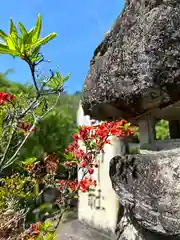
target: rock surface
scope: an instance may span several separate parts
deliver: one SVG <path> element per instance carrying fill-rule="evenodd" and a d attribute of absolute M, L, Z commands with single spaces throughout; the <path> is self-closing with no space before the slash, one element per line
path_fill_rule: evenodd
<path fill-rule="evenodd" d="M 180 149 L 173 149 L 164 151 L 164 150 L 158 152 L 154 151 L 148 151 L 144 154 L 121 156 L 114 157 L 111 161 L 110 166 L 110 175 L 113 187 L 119 198 L 120 202 L 126 211 L 128 211 L 130 220 L 129 224 L 133 224 L 133 226 L 137 232 L 142 234 L 142 240 L 161 239 L 166 240 L 180 239 L 180 163 Z M 126 238 L 118 238 L 122 240 Z M 134 238 L 127 238 L 129 240 Z M 140 239 L 140 237 L 136 239 Z"/>
<path fill-rule="evenodd" d="M 101 44 L 95 50 L 88 75 L 85 80 L 83 100 L 82 102 L 85 113 L 93 118 L 102 120 L 122 117 L 128 120 L 156 109 L 163 108 L 180 100 L 180 2 L 179 0 L 126 0 L 125 8 Z"/>

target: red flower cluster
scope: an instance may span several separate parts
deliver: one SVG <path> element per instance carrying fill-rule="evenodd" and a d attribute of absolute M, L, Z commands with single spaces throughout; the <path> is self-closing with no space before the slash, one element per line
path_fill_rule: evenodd
<path fill-rule="evenodd" d="M 45 153 L 44 156 L 44 161 L 46 169 L 46 172 L 49 173 L 55 173 L 57 171 L 59 164 L 59 163 L 58 159 L 56 155 L 52 155 L 51 153 L 51 155 L 47 153 Z"/>
<path fill-rule="evenodd" d="M 60 185 L 59 187 L 61 192 L 63 190 L 66 188 L 70 189 L 72 191 L 76 191 L 76 190 L 78 186 L 78 181 L 76 178 L 73 182 L 73 180 L 61 180 L 59 181 Z"/>
<path fill-rule="evenodd" d="M 78 188 L 83 192 L 89 191 L 90 187 L 95 187 L 96 185 L 96 181 L 91 179 L 91 178 L 89 179 L 86 177 L 80 181 L 80 182 L 79 184 L 77 179 L 73 180 L 75 181 L 69 180 L 61 180 L 59 181 L 60 185 L 59 188 L 62 193 L 63 188 L 64 189 L 67 188 L 71 190 L 73 192 L 77 191 L 78 189 Z"/>
<path fill-rule="evenodd" d="M 80 183 L 80 190 L 83 192 L 90 191 L 88 190 L 92 187 L 96 187 L 96 180 L 92 180 L 91 178 L 89 179 L 85 177 Z"/>
<path fill-rule="evenodd" d="M 14 101 L 14 97 L 11 93 L 5 92 L 0 92 L 0 103 L 1 105 L 7 102 L 13 102 Z"/>
<path fill-rule="evenodd" d="M 30 229 L 32 233 L 38 235 L 40 232 L 40 227 L 41 223 L 39 222 L 34 223 L 36 224 L 31 224 Z"/>
<path fill-rule="evenodd" d="M 22 238 L 20 239 L 24 240 L 28 240 L 30 239 L 34 240 L 38 238 L 40 234 L 40 230 L 41 224 L 40 222 L 36 222 L 35 224 L 31 224 L 28 230 L 26 230 L 26 231 L 23 235 L 22 233 Z"/>
<path fill-rule="evenodd" d="M 130 136 L 134 134 L 134 129 L 126 120 L 122 120 L 119 122 L 104 122 L 97 126 L 84 126 L 80 127 L 78 132 L 73 136 L 74 142 L 69 145 L 67 149 L 65 149 L 65 153 L 71 153 L 73 157 L 73 162 L 69 161 L 64 163 L 65 166 L 70 167 L 76 162 L 81 168 L 86 168 L 90 174 L 94 174 L 94 167 L 98 167 L 96 160 L 96 156 L 101 152 L 103 152 L 104 144 L 111 144 L 108 138 L 109 136 L 126 137 Z M 86 177 L 79 183 L 79 189 L 84 192 L 89 190 L 90 186 L 96 186 L 96 182 Z M 68 186 L 74 190 L 76 184 L 71 186 L 68 182 Z M 82 143 L 82 148 L 80 147 Z"/>
<path fill-rule="evenodd" d="M 30 123 L 24 123 L 24 122 L 22 119 L 19 124 L 19 129 L 21 129 L 24 133 L 25 137 L 27 135 L 31 128 L 32 127 Z M 34 132 L 35 131 L 35 127 L 32 131 Z"/>
<path fill-rule="evenodd" d="M 52 155 L 47 153 L 44 153 L 44 156 L 43 161 L 37 161 L 31 164 L 25 165 L 24 168 L 31 176 L 37 178 L 41 178 L 48 174 L 49 173 L 51 174 L 56 172 L 59 166 L 59 161 L 56 155 Z"/>
<path fill-rule="evenodd" d="M 82 168 L 86 168 L 87 167 L 91 169 L 93 167 L 97 166 L 97 163 L 95 162 L 95 158 L 103 149 L 105 144 L 110 144 L 110 142 L 108 138 L 109 136 L 126 137 L 130 136 L 134 134 L 134 131 L 132 127 L 124 120 L 119 121 L 121 122 L 104 122 L 98 126 L 83 126 L 79 129 L 78 133 L 73 136 L 74 142 L 67 147 L 69 148 L 65 149 L 66 153 L 70 152 L 72 153 L 74 158 Z M 83 144 L 86 149 L 87 150 L 83 150 L 80 146 L 80 142 Z M 65 162 L 65 166 L 70 166 L 73 165 L 69 162 Z M 91 171 L 90 169 L 89 173 L 93 173 L 92 169 Z"/>

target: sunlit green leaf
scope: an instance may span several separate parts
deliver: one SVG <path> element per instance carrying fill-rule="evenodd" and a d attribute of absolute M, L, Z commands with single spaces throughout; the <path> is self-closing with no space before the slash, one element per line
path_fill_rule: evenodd
<path fill-rule="evenodd" d="M 23 54 L 25 49 L 25 45 L 23 39 L 23 37 L 20 37 L 19 45 L 21 54 Z"/>
<path fill-rule="evenodd" d="M 10 48 L 6 45 L 2 43 L 0 43 L 0 54 L 8 54 L 14 56 L 18 56 L 18 53 L 15 51 L 11 49 L 8 49 Z"/>
<path fill-rule="evenodd" d="M 65 152 L 64 157 L 68 160 L 73 160 L 73 154 L 70 152 L 66 153 Z"/>
<path fill-rule="evenodd" d="M 57 36 L 58 35 L 54 32 L 55 33 L 52 33 L 47 36 L 43 38 L 41 38 L 35 43 L 31 45 L 31 49 L 37 48 L 48 43 L 48 42 Z"/>
<path fill-rule="evenodd" d="M 6 40 L 6 39 L 8 36 L 4 31 L 0 29 L 0 36 L 5 42 Z"/>
<path fill-rule="evenodd" d="M 56 238 L 57 237 L 53 235 L 55 234 L 48 233 L 47 238 L 46 236 L 45 240 L 55 240 Z"/>
<path fill-rule="evenodd" d="M 62 79 L 62 78 L 59 72 L 56 72 L 56 74 L 59 80 Z"/>
<path fill-rule="evenodd" d="M 32 39 L 34 32 L 34 28 L 33 28 L 25 35 L 24 40 L 25 48 L 26 50 L 30 49 L 30 47 L 32 43 Z"/>
<path fill-rule="evenodd" d="M 14 42 L 11 38 L 12 37 L 8 37 L 6 40 L 7 44 L 9 48 L 10 49 L 16 51 L 16 46 Z"/>
<path fill-rule="evenodd" d="M 64 79 L 63 77 L 63 82 L 69 81 L 68 80 L 71 74 L 69 73 Z"/>
<path fill-rule="evenodd" d="M 39 39 L 42 25 L 42 19 L 40 14 L 38 14 L 38 17 L 35 28 L 34 29 L 34 33 L 32 38 L 32 42 L 34 43 Z"/>
<path fill-rule="evenodd" d="M 15 25 L 14 24 L 12 19 L 10 19 L 10 33 L 11 39 L 15 42 L 13 43 L 17 45 L 18 41 L 18 33 Z"/>
<path fill-rule="evenodd" d="M 24 161 L 23 162 L 24 165 L 28 165 L 36 162 L 37 158 L 35 157 L 31 157 L 33 158 L 29 158 Z"/>
<path fill-rule="evenodd" d="M 39 54 L 40 48 L 41 47 L 39 47 L 35 48 L 32 52 L 32 56 L 34 56 L 32 57 L 37 56 L 38 52 Z"/>
<path fill-rule="evenodd" d="M 19 27 L 22 34 L 22 36 L 20 38 L 20 49 L 21 53 L 24 53 L 25 49 L 26 51 L 29 50 L 31 42 L 32 42 L 32 37 L 34 29 L 32 29 L 28 32 L 22 23 L 19 22 Z"/>
<path fill-rule="evenodd" d="M 41 58 L 41 56 L 38 56 L 34 57 L 30 57 L 32 63 L 36 63 L 35 62 L 40 60 Z"/>
<path fill-rule="evenodd" d="M 26 29 L 22 23 L 20 21 L 19 23 L 19 27 L 21 32 L 23 36 L 23 37 L 28 33 Z"/>

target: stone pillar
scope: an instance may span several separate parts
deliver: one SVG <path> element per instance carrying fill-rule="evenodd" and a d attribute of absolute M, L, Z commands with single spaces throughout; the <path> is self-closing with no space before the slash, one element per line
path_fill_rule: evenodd
<path fill-rule="evenodd" d="M 140 147 L 141 149 L 146 148 L 148 148 L 153 145 L 153 143 L 156 137 L 155 127 L 155 123 L 154 119 L 141 119 L 143 120 L 139 120 L 138 124 L 139 128 Z"/>
<path fill-rule="evenodd" d="M 169 125 L 170 137 L 171 139 L 175 139 L 180 138 L 180 121 L 176 120 L 172 120 L 174 121 L 169 121 Z"/>

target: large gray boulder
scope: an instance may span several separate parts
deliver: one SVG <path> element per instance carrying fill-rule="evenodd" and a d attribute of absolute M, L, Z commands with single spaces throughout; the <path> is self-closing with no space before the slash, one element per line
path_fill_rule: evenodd
<path fill-rule="evenodd" d="M 97 48 L 91 61 L 89 72 L 85 80 L 83 99 L 82 103 L 85 113 L 97 119 L 104 120 L 123 117 L 128 120 L 138 117 L 155 109 L 163 108 L 180 100 L 180 0 L 126 0 L 125 8 L 103 41 Z"/>
<path fill-rule="evenodd" d="M 124 207 L 125 211 L 129 213 L 128 216 L 130 219 L 129 228 L 133 226 L 135 232 L 141 235 L 138 239 L 180 239 L 180 163 L 180 149 L 163 150 L 158 152 L 154 151 L 147 151 L 147 153 L 135 155 L 117 156 L 112 159 L 110 163 L 110 176 L 112 183 L 112 185 L 119 198 L 120 203 Z M 129 240 L 132 238 L 126 238 Z"/>

